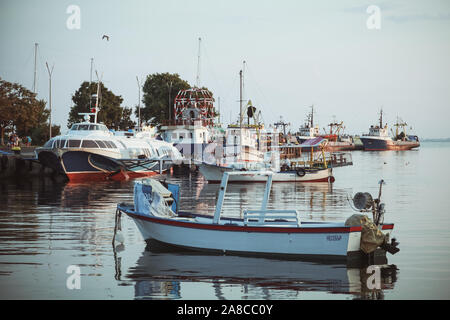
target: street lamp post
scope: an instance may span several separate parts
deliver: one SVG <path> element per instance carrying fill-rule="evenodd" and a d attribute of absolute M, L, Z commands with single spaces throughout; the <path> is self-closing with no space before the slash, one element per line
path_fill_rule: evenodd
<path fill-rule="evenodd" d="M 169 89 L 168 95 L 169 99 L 169 121 L 171 121 L 171 90 L 173 83 L 173 81 L 170 81 L 167 85 Z"/>
<path fill-rule="evenodd" d="M 51 79 L 54 66 L 54 64 L 51 69 L 49 67 L 47 62 L 46 61 L 46 66 L 48 71 L 49 77 L 49 108 L 50 112 L 49 117 L 49 139 L 53 138 L 52 137 L 52 123 L 51 118 L 52 112 L 51 93 Z"/>

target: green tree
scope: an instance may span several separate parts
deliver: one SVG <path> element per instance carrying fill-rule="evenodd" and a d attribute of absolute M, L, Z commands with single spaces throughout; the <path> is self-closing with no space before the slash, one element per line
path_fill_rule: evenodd
<path fill-rule="evenodd" d="M 99 110 L 97 116 L 97 122 L 103 122 L 109 129 L 120 129 L 124 109 L 120 106 L 124 99 L 120 96 L 116 95 L 105 87 L 102 82 L 100 85 L 100 94 L 98 98 L 99 102 Z M 69 115 L 68 124 L 69 129 L 74 123 L 83 121 L 84 117 L 78 114 L 81 113 L 85 113 L 90 112 L 90 106 L 95 109 L 96 99 L 93 97 L 90 105 L 90 98 L 97 93 L 97 83 L 83 82 L 79 88 L 72 97 L 72 100 L 74 104 L 71 108 Z"/>
<path fill-rule="evenodd" d="M 150 122 L 151 125 L 160 124 L 169 118 L 169 109 L 170 111 L 170 116 L 173 120 L 173 103 L 176 96 L 180 90 L 190 89 L 190 84 L 186 81 L 181 79 L 178 74 L 162 73 L 155 73 L 157 74 L 148 75 L 143 86 L 143 99 L 144 107 L 141 106 L 141 123 Z M 135 115 L 138 116 L 138 109 L 135 110 Z M 153 118 L 151 122 L 149 120 Z M 169 97 L 170 99 L 170 105 L 169 102 Z"/>
<path fill-rule="evenodd" d="M 49 111 L 45 109 L 46 101 L 36 99 L 36 94 L 30 91 L 21 85 L 16 83 L 10 83 L 0 78 L 0 120 L 1 142 L 3 146 L 6 131 L 14 131 L 19 137 L 30 136 L 34 136 L 33 143 L 39 144 L 48 137 L 48 125 Z M 41 133 L 36 134 L 36 128 L 42 128 Z M 56 131 L 55 132 L 59 131 L 59 126 L 54 126 Z M 43 128 L 47 128 L 47 137 Z"/>
<path fill-rule="evenodd" d="M 119 123 L 119 126 L 121 130 L 125 130 L 133 128 L 136 126 L 136 122 L 132 121 L 131 118 L 132 112 L 132 108 L 124 107 L 123 110 L 121 119 Z"/>

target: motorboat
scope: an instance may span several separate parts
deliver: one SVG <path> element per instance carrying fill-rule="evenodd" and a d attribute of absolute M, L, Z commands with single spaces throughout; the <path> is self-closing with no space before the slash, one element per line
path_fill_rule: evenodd
<path fill-rule="evenodd" d="M 67 134 L 60 135 L 52 138 L 45 143 L 43 147 L 36 148 L 35 153 L 40 163 L 53 169 L 57 172 L 67 176 L 70 181 L 77 181 L 105 179 L 113 179 L 117 180 L 149 176 L 165 172 L 177 161 L 182 161 L 182 154 L 170 143 L 150 137 L 145 131 L 137 132 L 111 132 L 104 124 L 89 122 L 87 118 L 84 122 L 73 124 Z"/>
<path fill-rule="evenodd" d="M 273 177 L 273 171 L 258 172 L 267 178 L 266 185 L 260 209 L 256 210 L 245 209 L 241 218 L 221 216 L 229 177 L 236 175 L 248 175 L 248 172 L 225 172 L 222 178 L 215 211 L 209 215 L 202 215 L 180 210 L 178 185 L 168 183 L 164 185 L 155 179 L 145 179 L 134 182 L 134 204 L 117 204 L 115 234 L 120 228 L 120 220 L 123 213 L 132 219 L 147 243 L 155 242 L 161 245 L 189 250 L 236 255 L 250 255 L 289 258 L 307 258 L 339 260 L 358 259 L 376 251 L 395 253 L 399 250 L 395 239 L 390 239 L 395 224 L 384 222 L 384 204 L 380 204 L 378 200 L 370 202 L 367 196 L 358 198 L 358 208 L 372 209 L 375 217 L 372 224 L 364 214 L 353 215 L 344 222 L 322 222 L 304 221 L 300 218 L 299 211 L 294 209 L 289 210 L 267 209 Z M 372 237 L 366 238 L 368 230 Z"/>

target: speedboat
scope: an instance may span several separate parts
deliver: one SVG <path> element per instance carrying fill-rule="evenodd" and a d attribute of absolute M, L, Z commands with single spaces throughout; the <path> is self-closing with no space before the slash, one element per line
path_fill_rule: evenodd
<path fill-rule="evenodd" d="M 35 150 L 36 156 L 43 165 L 52 168 L 57 172 L 67 176 L 70 181 L 81 181 L 95 179 L 113 179 L 117 180 L 149 176 L 168 171 L 174 162 L 182 160 L 182 155 L 172 144 L 150 137 L 143 132 L 125 132 L 114 134 L 104 124 L 87 122 L 73 124 L 67 134 L 57 136 L 52 138 L 41 147 Z"/>
<path fill-rule="evenodd" d="M 363 257 L 376 251 L 396 253 L 398 243 L 393 239 L 388 242 L 394 227 L 393 223 L 384 223 L 384 203 L 372 209 L 375 223 L 370 222 L 364 214 L 353 215 L 344 222 L 318 222 L 302 221 L 298 210 L 273 210 L 267 208 L 272 183 L 273 173 L 260 171 L 259 174 L 267 178 L 266 185 L 260 210 L 243 210 L 243 218 L 222 217 L 221 214 L 229 178 L 234 175 L 247 175 L 247 172 L 225 172 L 222 178 L 215 211 L 209 215 L 203 215 L 181 211 L 179 201 L 179 186 L 175 184 L 162 184 L 154 179 L 145 179 L 134 183 L 134 204 L 130 205 L 122 203 L 117 205 L 115 233 L 119 230 L 121 215 L 125 214 L 133 220 L 147 243 L 156 243 L 160 245 L 191 250 L 224 254 L 249 255 L 289 258 L 307 258 L 331 260 L 345 260 Z M 363 201 L 359 198 L 359 203 L 368 210 L 378 201 Z M 370 238 L 365 238 L 364 233 L 370 233 Z"/>

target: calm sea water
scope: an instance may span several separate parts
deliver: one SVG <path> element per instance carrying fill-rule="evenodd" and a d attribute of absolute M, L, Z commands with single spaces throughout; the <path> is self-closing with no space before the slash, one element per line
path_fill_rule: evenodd
<path fill-rule="evenodd" d="M 450 156 L 450 143 L 424 142 L 419 150 L 394 152 L 352 152 L 354 166 L 334 169 L 335 183 L 295 184 L 274 183 L 269 207 L 299 209 L 304 220 L 344 220 L 353 213 L 348 199 L 358 191 L 369 192 L 376 197 L 378 193 L 378 180 L 385 179 L 382 201 L 386 203 L 385 221 L 395 223 L 394 235 L 400 242 L 400 252 L 394 256 L 389 255 L 387 264 L 382 267 L 382 290 L 369 290 L 366 285 L 368 275 L 365 268 L 350 268 L 343 265 L 330 265 L 299 261 L 289 261 L 255 258 L 146 251 L 145 244 L 133 222 L 127 217 L 122 218 L 125 243 L 114 252 L 111 243 L 113 233 L 116 204 L 120 202 L 132 202 L 133 182 L 109 182 L 80 184 L 56 183 L 49 179 L 13 180 L 0 181 L 0 299 L 346 299 L 450 299 L 450 205 L 448 160 Z M 206 183 L 200 174 L 184 175 L 167 175 L 160 177 L 181 184 L 181 208 L 209 214 L 213 211 L 219 185 Z M 224 215 L 239 215 L 243 208 L 258 208 L 264 185 L 258 184 L 237 185 L 233 184 L 229 186 Z M 68 289 L 66 283 L 71 274 L 66 273 L 71 265 L 79 267 L 81 272 L 80 289 Z"/>

